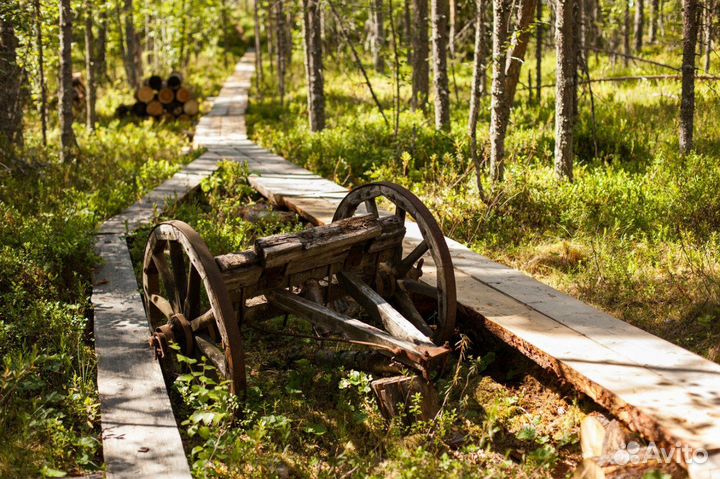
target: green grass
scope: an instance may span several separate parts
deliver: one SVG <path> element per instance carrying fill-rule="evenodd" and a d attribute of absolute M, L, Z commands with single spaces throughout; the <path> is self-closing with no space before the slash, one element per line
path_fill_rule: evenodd
<path fill-rule="evenodd" d="M 720 273 L 718 269 L 720 212 L 716 190 L 720 174 L 719 129 L 715 120 L 720 112 L 720 97 L 712 83 L 697 82 L 696 153 L 682 158 L 678 153 L 679 81 L 593 83 L 595 114 L 591 115 L 589 90 L 582 87 L 576 133 L 576 176 L 573 184 L 556 181 L 553 175 L 554 123 L 554 89 L 544 89 L 541 102 L 529 102 L 527 90 L 519 89 L 507 137 L 507 180 L 494 188 L 484 179 L 489 202 L 480 201 L 469 156 L 466 122 L 469 99 L 470 63 L 456 65 L 457 101 L 452 83 L 452 132 L 434 132 L 432 117 L 405 110 L 410 92 L 406 80 L 402 82 L 399 134 L 393 135 L 392 77 L 371 73 L 371 80 L 391 122 L 390 128 L 384 124 L 358 72 L 334 62 L 326 66 L 328 129 L 315 135 L 308 132 L 305 84 L 300 80 L 292 81 L 285 108 L 280 108 L 273 84 L 262 85 L 262 96 L 253 94 L 249 115 L 250 137 L 285 157 L 347 186 L 374 180 L 389 180 L 405 185 L 421 197 L 438 218 L 446 234 L 469 245 L 473 250 L 516 268 L 634 324 L 714 360 L 720 359 L 720 351 L 714 338 L 720 330 Z M 591 58 L 592 77 L 669 73 L 662 68 L 643 64 L 613 65 L 604 57 Z M 675 64 L 679 54 L 674 50 L 652 47 L 643 55 L 664 63 Z M 490 98 L 482 99 L 478 141 L 488 141 Z M 554 83 L 554 53 L 547 51 L 543 61 L 544 83 Z M 527 59 L 520 79 L 535 69 L 534 59 Z M 403 65 L 401 78 L 409 79 L 409 70 Z M 302 79 L 299 69 L 290 78 Z"/>
<path fill-rule="evenodd" d="M 98 129 L 93 135 L 78 124 L 74 125 L 80 147 L 76 163 L 67 165 L 57 162 L 58 134 L 55 124 L 51 124 L 48 149 L 41 146 L 38 120 L 31 112 L 27 119 L 25 148 L 18 152 L 14 170 L 0 170 L 0 350 L 2 379 L 0 388 L 0 477 L 28 477 L 73 475 L 102 468 L 92 311 L 89 299 L 91 288 L 91 270 L 98 260 L 93 251 L 95 229 L 103 221 L 129 206 L 202 152 L 189 152 L 191 130 L 188 125 L 114 119 L 113 112 L 118 103 L 131 97 L 120 82 L 103 88 L 100 92 Z M 201 98 L 215 94 L 229 73 L 219 58 L 213 61 L 201 56 L 188 78 Z"/>

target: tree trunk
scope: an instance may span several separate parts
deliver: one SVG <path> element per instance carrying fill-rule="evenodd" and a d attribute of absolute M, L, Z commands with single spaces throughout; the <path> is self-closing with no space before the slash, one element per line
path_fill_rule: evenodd
<path fill-rule="evenodd" d="M 276 59 L 275 44 L 275 35 L 276 31 L 274 27 L 275 27 L 273 20 L 275 15 L 274 10 L 272 3 L 268 6 L 266 18 L 266 26 L 267 48 L 268 57 L 270 73 L 270 77 L 274 76 L 274 63 Z"/>
<path fill-rule="evenodd" d="M 449 131 L 450 127 L 450 106 L 449 83 L 447 65 L 448 16 L 448 0 L 431 0 L 432 9 L 431 16 L 432 28 L 434 89 L 435 99 L 435 126 L 437 130 L 442 130 Z"/>
<path fill-rule="evenodd" d="M 377 72 L 383 73 L 385 69 L 385 65 L 383 53 L 385 42 L 384 17 L 383 12 L 383 0 L 372 0 L 372 13 L 373 17 L 372 24 L 372 51 L 374 67 Z"/>
<path fill-rule="evenodd" d="M 711 62 L 712 43 L 713 25 L 713 13 L 715 5 L 714 0 L 708 0 L 705 9 L 705 23 L 704 25 L 705 29 L 704 33 L 705 37 L 705 72 L 709 73 Z"/>
<path fill-rule="evenodd" d="M 262 52 L 259 11 L 259 4 L 260 0 L 254 0 L 254 20 L 255 52 L 256 79 L 258 90 L 263 81 L 263 75 Z"/>
<path fill-rule="evenodd" d="M 72 108 L 73 96 L 72 73 L 72 52 L 71 48 L 72 40 L 72 12 L 70 0 L 61 0 L 60 5 L 60 67 L 59 90 L 59 113 L 61 129 L 61 161 L 65 162 L 69 162 L 73 160 L 76 141 L 72 126 L 73 122 L 73 112 Z"/>
<path fill-rule="evenodd" d="M 528 45 L 531 32 L 530 26 L 536 14 L 536 2 L 541 0 L 520 0 L 517 12 L 518 17 L 515 26 L 515 33 L 512 38 L 506 61 L 506 87 L 507 107 L 510 108 L 513 102 L 521 71 Z"/>
<path fill-rule="evenodd" d="M 276 0 L 277 44 L 278 85 L 280 98 L 280 104 L 284 105 L 286 70 L 286 54 L 285 50 L 287 46 L 287 42 L 285 37 L 286 31 L 286 19 L 284 9 L 284 0 Z"/>
<path fill-rule="evenodd" d="M 314 132 L 323 130 L 325 125 L 325 107 L 321 29 L 320 8 L 319 0 L 303 0 L 304 20 L 304 33 L 306 56 L 306 71 L 308 82 L 308 106 L 310 129 Z"/>
<path fill-rule="evenodd" d="M 574 4 L 576 0 L 558 0 L 556 10 L 556 41 L 557 63 L 556 86 L 556 111 L 555 124 L 556 128 L 555 157 L 555 172 L 557 177 L 572 180 L 573 174 L 573 116 L 576 64 L 576 51 L 574 41 Z"/>
<path fill-rule="evenodd" d="M 658 19 L 659 13 L 659 0 L 651 0 L 651 15 L 649 36 L 649 40 L 650 44 L 655 44 L 657 41 Z"/>
<path fill-rule="evenodd" d="M 536 49 L 535 53 L 536 59 L 536 101 L 539 105 L 541 101 L 542 83 L 542 63 L 543 41 L 543 30 L 544 26 L 542 22 L 543 11 L 542 0 L 536 0 Z"/>
<path fill-rule="evenodd" d="M 106 7 L 103 5 L 98 15 L 98 30 L 97 49 L 95 54 L 96 62 L 96 75 L 100 83 L 104 82 L 108 75 L 107 70 L 107 49 L 108 27 L 108 15 Z"/>
<path fill-rule="evenodd" d="M 512 7 L 510 0 L 493 0 L 493 50 L 492 54 L 493 62 L 492 96 L 491 103 L 490 140 L 490 175 L 493 182 L 502 181 L 504 175 L 505 139 L 509 113 L 508 99 L 506 93 L 506 54 L 509 20 Z"/>
<path fill-rule="evenodd" d="M 630 46 L 630 8 L 629 4 L 630 0 L 624 0 L 624 18 L 623 41 L 624 64 L 626 68 L 629 66 Z"/>
<path fill-rule="evenodd" d="M 91 1 L 85 0 L 85 53 L 87 81 L 86 114 L 86 125 L 89 130 L 94 131 L 96 120 L 96 95 L 95 60 L 93 51 L 94 47 L 93 22 L 92 19 L 93 14 Z"/>
<path fill-rule="evenodd" d="M 3 85 L 0 89 L 0 152 L 6 149 L 2 148 L 3 143 L 20 146 L 23 144 L 23 114 L 21 89 L 22 85 L 22 72 L 17 63 L 17 49 L 19 44 L 10 14 L 6 16 L 0 16 L 0 85 Z M 0 153 L 0 159 L 4 155 Z"/>
<path fill-rule="evenodd" d="M 35 21 L 38 64 L 38 71 L 40 87 L 40 106 L 41 128 L 43 146 L 47 146 L 47 118 L 48 114 L 47 107 L 47 86 L 45 77 L 44 62 L 44 52 L 42 26 L 42 18 L 40 0 L 33 0 L 33 4 L 35 13 Z"/>
<path fill-rule="evenodd" d="M 483 89 L 486 65 L 485 66 L 486 52 L 486 41 L 484 29 L 484 22 L 485 0 L 476 0 L 475 42 L 474 53 L 474 64 L 468 127 L 468 132 L 470 139 L 471 157 L 476 170 L 477 185 L 481 196 L 483 195 L 482 178 L 483 166 L 477 154 L 477 128 L 480 106 L 480 98 L 484 92 Z"/>
<path fill-rule="evenodd" d="M 636 0 L 635 31 L 635 51 L 640 52 L 642 48 L 643 44 L 644 22 L 644 0 Z"/>
<path fill-rule="evenodd" d="M 403 45 L 407 50 L 407 63 L 412 65 L 412 27 L 411 8 L 411 4 L 410 0 L 404 0 L 403 25 L 404 34 L 403 39 Z"/>
<path fill-rule="evenodd" d="M 429 94 L 429 66 L 428 62 L 429 50 L 428 27 L 428 0 L 413 0 L 413 22 L 414 26 L 413 31 L 413 61 L 411 105 L 413 110 L 420 108 L 424 113 L 426 111 Z"/>
<path fill-rule="evenodd" d="M 451 60 L 455 58 L 456 50 L 455 44 L 456 28 L 456 23 L 457 9 L 456 0 L 449 0 L 449 28 L 448 47 Z"/>
<path fill-rule="evenodd" d="M 293 2 L 289 2 L 289 8 L 284 8 L 286 15 L 284 30 L 285 47 L 284 51 L 285 71 L 286 73 L 291 70 L 293 55 L 293 33 L 295 26 L 295 16 L 293 12 Z"/>
<path fill-rule="evenodd" d="M 573 12 L 573 41 L 575 56 L 575 65 L 573 69 L 572 106 L 572 121 L 574 125 L 579 113 L 578 102 L 578 86 L 579 82 L 578 67 L 583 64 L 584 45 L 583 38 L 584 32 L 582 23 L 583 15 L 583 6 L 584 0 L 573 0 L 574 5 Z"/>
<path fill-rule="evenodd" d="M 679 141 L 681 154 L 689 154 L 693 147 L 693 132 L 695 97 L 694 87 L 695 67 L 695 54 L 698 32 L 698 0 L 683 0 L 683 54 L 682 77 L 682 86 L 680 116 L 680 134 Z"/>
<path fill-rule="evenodd" d="M 134 23 L 134 12 L 133 0 L 124 0 L 125 28 L 125 39 L 126 43 L 125 54 L 125 66 L 127 81 L 134 91 L 139 85 L 139 80 L 140 76 L 138 70 L 137 60 L 138 53 L 137 38 Z"/>
<path fill-rule="evenodd" d="M 504 172 L 505 148 L 504 143 L 510 116 L 510 112 L 520 75 L 521 68 L 527 48 L 531 31 L 529 27 L 536 14 L 536 0 L 521 0 L 517 10 L 516 31 L 512 38 L 508 49 L 507 43 L 509 20 L 512 7 L 495 1 L 494 16 L 493 45 L 493 80 L 491 110 L 491 157 L 490 161 L 491 171 L 491 178 L 495 181 L 502 181 Z M 497 31 L 498 27 L 504 28 L 503 32 Z M 499 18 L 500 14 L 506 18 Z"/>

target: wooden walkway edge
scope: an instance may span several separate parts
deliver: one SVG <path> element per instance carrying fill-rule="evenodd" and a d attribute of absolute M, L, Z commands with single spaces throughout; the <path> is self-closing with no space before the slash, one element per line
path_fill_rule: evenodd
<path fill-rule="evenodd" d="M 148 345 L 149 332 L 143 305 L 126 241 L 126 235 L 143 225 L 151 223 L 156 213 L 169 204 L 180 199 L 199 186 L 201 181 L 216 171 L 223 156 L 210 149 L 136 203 L 102 224 L 96 238 L 96 250 L 103 263 L 94 271 L 92 301 L 94 312 L 94 330 L 101 418 L 103 453 L 108 477 L 135 479 L 148 477 L 182 479 L 192 477 L 161 370 Z M 252 74 L 253 55 L 250 51 L 242 60 L 222 90 L 210 113 L 200 120 L 199 135 L 209 127 L 227 140 L 234 141 L 245 138 L 244 117 L 250 78 Z"/>

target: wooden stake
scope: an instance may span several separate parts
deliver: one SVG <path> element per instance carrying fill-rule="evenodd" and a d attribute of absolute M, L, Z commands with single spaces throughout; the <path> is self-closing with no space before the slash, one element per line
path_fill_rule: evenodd
<path fill-rule="evenodd" d="M 416 419 L 427 421 L 432 420 L 439 410 L 439 397 L 433 385 L 418 376 L 395 376 L 387 378 L 383 378 L 372 381 L 371 387 L 376 396 L 381 412 L 386 419 L 390 420 L 403 410 L 411 422 Z M 410 408 L 413 404 L 414 397 L 418 392 L 421 396 L 419 417 L 413 418 L 409 412 Z"/>

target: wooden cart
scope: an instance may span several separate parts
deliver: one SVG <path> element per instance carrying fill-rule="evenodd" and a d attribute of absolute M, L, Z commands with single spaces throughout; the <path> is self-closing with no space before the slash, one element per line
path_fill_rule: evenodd
<path fill-rule="evenodd" d="M 167 358 L 169 342 L 177 343 L 183 355 L 203 354 L 230 380 L 232 393 L 243 393 L 246 384 L 241 327 L 289 313 L 312 323 L 320 340 L 338 336 L 347 341 L 378 350 L 388 357 L 418 371 L 426 377 L 452 351 L 447 342 L 454 330 L 456 310 L 455 282 L 451 258 L 441 230 L 429 210 L 407 189 L 391 183 L 373 183 L 356 188 L 341 201 L 331 224 L 310 228 L 299 233 L 275 235 L 257 240 L 253 250 L 214 257 L 198 233 L 182 221 L 170 221 L 156 225 L 146 246 L 143 270 L 144 299 L 151 332 L 150 342 L 158 358 Z M 403 252 L 406 219 L 415 220 L 424 240 L 409 252 Z M 419 280 L 427 253 L 436 267 L 436 285 L 430 285 Z M 376 202 L 380 197 L 395 205 L 393 214 L 380 214 Z M 434 305 L 431 314 L 421 314 L 415 298 Z M 356 319 L 346 314 L 352 310 L 361 312 Z"/>

